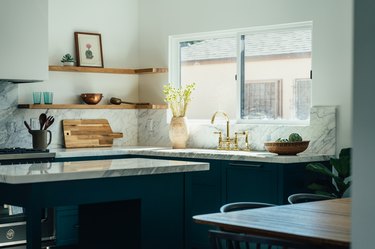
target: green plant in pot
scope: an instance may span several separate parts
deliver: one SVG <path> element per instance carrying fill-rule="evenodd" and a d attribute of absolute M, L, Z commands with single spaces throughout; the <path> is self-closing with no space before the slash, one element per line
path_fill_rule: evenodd
<path fill-rule="evenodd" d="M 351 148 L 343 148 L 339 154 L 339 158 L 331 158 L 330 163 L 336 172 L 334 172 L 330 169 L 324 165 L 320 163 L 311 163 L 306 166 L 306 169 L 332 178 L 333 179 L 325 184 L 317 183 L 313 183 L 308 186 L 308 188 L 315 191 L 315 193 L 334 197 L 341 198 L 351 185 L 351 181 L 349 178 L 351 175 Z"/>
<path fill-rule="evenodd" d="M 66 54 L 62 57 L 61 62 L 62 62 L 64 66 L 73 66 L 75 61 L 73 57 L 68 53 Z"/>

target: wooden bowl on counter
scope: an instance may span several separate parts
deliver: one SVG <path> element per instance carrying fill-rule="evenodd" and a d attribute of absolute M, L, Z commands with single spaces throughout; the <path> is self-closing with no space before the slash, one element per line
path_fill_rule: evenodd
<path fill-rule="evenodd" d="M 302 141 L 298 142 L 266 142 L 264 143 L 266 150 L 273 153 L 277 153 L 279 155 L 295 155 L 304 151 L 308 148 L 309 142 L 310 141 Z"/>
<path fill-rule="evenodd" d="M 91 105 L 95 105 L 99 103 L 101 100 L 103 96 L 102 93 L 83 93 L 80 95 L 82 100 L 87 104 Z"/>

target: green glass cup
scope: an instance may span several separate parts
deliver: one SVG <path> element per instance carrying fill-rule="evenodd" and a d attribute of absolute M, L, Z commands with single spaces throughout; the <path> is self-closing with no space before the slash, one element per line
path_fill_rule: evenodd
<path fill-rule="evenodd" d="M 41 99 L 42 93 L 40 92 L 33 92 L 33 103 L 36 104 L 41 104 Z"/>
<path fill-rule="evenodd" d="M 44 104 L 52 104 L 53 102 L 53 92 L 43 92 Z"/>

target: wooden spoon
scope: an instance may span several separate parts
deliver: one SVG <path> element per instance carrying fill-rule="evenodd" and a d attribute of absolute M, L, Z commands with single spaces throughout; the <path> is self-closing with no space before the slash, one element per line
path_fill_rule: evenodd
<path fill-rule="evenodd" d="M 43 127 L 47 119 L 47 115 L 45 113 L 41 113 L 43 114 L 40 114 L 39 119 L 40 126 L 40 130 L 43 130 Z"/>
<path fill-rule="evenodd" d="M 112 97 L 110 100 L 110 102 L 111 104 L 120 105 L 121 103 L 135 105 L 148 105 L 151 103 L 136 103 L 123 101 L 119 98 Z"/>
<path fill-rule="evenodd" d="M 27 128 L 30 133 L 32 129 L 31 128 L 29 124 L 25 121 L 24 120 L 24 124 Z"/>

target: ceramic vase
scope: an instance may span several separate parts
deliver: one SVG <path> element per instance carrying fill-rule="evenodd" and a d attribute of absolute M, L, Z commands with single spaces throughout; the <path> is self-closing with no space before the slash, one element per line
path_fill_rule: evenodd
<path fill-rule="evenodd" d="M 189 129 L 188 131 L 187 121 L 186 117 L 172 117 L 169 128 L 169 137 L 172 144 L 173 149 L 181 149 L 186 148 L 186 143 L 188 139 L 189 135 Z"/>

